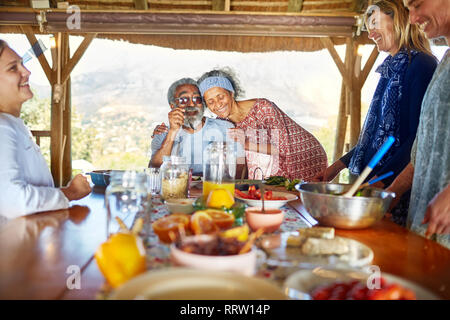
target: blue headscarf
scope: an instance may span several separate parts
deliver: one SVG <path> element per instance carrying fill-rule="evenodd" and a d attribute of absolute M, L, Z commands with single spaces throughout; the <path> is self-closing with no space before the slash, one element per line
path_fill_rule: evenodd
<path fill-rule="evenodd" d="M 394 56 L 389 55 L 384 61 L 376 70 L 381 76 L 375 92 L 369 109 L 357 144 L 349 165 L 349 169 L 352 174 L 359 175 L 368 163 L 363 163 L 368 146 L 372 145 L 372 150 L 378 150 L 390 135 L 394 136 L 396 141 L 389 151 L 380 161 L 377 166 L 381 167 L 387 163 L 392 157 L 403 141 L 400 141 L 399 131 L 400 123 L 400 103 L 402 96 L 402 87 L 404 84 L 404 78 L 409 62 L 419 52 L 411 50 L 408 55 L 407 49 L 402 49 Z"/>

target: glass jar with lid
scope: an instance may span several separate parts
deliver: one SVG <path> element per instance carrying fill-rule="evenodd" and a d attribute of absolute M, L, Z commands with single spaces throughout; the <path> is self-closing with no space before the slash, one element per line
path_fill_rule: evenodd
<path fill-rule="evenodd" d="M 217 189 L 224 189 L 229 191 L 232 196 L 234 196 L 236 168 L 236 157 L 235 144 L 223 142 L 213 141 L 205 149 L 203 155 L 203 198 L 205 201 L 211 191 Z"/>
<path fill-rule="evenodd" d="M 163 163 L 160 169 L 161 181 L 161 198 L 165 200 L 170 199 L 186 198 L 188 195 L 189 167 L 186 161 L 185 157 L 173 156 L 163 156 Z"/>

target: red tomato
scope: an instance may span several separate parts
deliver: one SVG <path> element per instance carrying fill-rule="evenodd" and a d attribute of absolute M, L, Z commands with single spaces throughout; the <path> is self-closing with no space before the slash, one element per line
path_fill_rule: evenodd
<path fill-rule="evenodd" d="M 267 200 L 274 200 L 272 199 L 273 195 L 273 194 L 271 190 L 269 190 L 265 192 L 264 195 L 264 199 Z"/>
<path fill-rule="evenodd" d="M 359 300 L 363 300 L 367 299 L 367 293 L 368 289 L 366 285 L 358 281 L 357 282 L 353 284 L 351 288 L 348 292 L 347 295 L 347 299 Z"/>
<path fill-rule="evenodd" d="M 323 286 L 316 288 L 311 294 L 312 298 L 315 300 L 328 300 L 330 296 L 331 290 L 332 289 L 327 286 Z"/>
<path fill-rule="evenodd" d="M 237 195 L 239 197 L 246 199 L 251 199 L 251 197 L 249 197 L 249 195 L 245 193 L 240 191 L 241 190 L 235 189 L 235 195 Z"/>

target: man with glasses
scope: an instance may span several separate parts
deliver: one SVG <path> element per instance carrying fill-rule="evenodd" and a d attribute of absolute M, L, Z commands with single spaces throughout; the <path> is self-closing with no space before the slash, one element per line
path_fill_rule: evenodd
<path fill-rule="evenodd" d="M 234 125 L 230 122 L 222 120 L 204 117 L 204 112 L 205 108 L 196 81 L 190 78 L 184 78 L 174 82 L 169 88 L 167 95 L 168 100 L 171 110 L 168 114 L 169 124 L 169 128 L 164 130 L 163 134 L 155 134 L 151 143 L 152 156 L 148 167 L 160 167 L 163 161 L 163 156 L 176 155 L 185 157 L 190 166 L 193 170 L 193 175 L 201 175 L 203 171 L 202 162 L 203 151 L 210 141 L 227 141 L 227 132 L 229 128 L 234 128 Z M 244 163 L 245 154 L 240 145 L 235 143 L 238 156 L 238 164 Z"/>

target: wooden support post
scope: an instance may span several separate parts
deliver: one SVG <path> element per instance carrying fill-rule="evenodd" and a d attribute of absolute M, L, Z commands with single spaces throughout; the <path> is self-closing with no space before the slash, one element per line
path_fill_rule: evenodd
<path fill-rule="evenodd" d="M 65 91 L 62 87 L 62 97 L 57 102 L 54 95 L 58 94 L 55 91 L 55 84 L 58 84 L 58 79 L 61 79 L 57 72 L 61 72 L 62 64 L 61 57 L 63 49 L 64 41 L 62 34 L 58 33 L 56 36 L 57 50 L 57 56 L 56 60 L 58 61 L 56 71 L 57 75 L 52 83 L 51 124 L 51 142 L 50 146 L 51 164 L 51 170 L 54 181 L 56 187 L 62 187 L 62 155 L 63 133 L 63 112 L 65 100 L 64 97 Z"/>
<path fill-rule="evenodd" d="M 148 5 L 147 0 L 134 0 L 135 5 L 135 9 L 138 10 L 148 10 Z"/>
<path fill-rule="evenodd" d="M 353 83 L 349 77 L 349 73 L 344 64 L 340 58 L 334 47 L 334 45 L 332 41 L 329 37 L 324 37 L 319 39 L 321 40 L 323 46 L 328 50 L 340 72 L 347 87 L 352 88 L 353 84 Z"/>
<path fill-rule="evenodd" d="M 64 83 L 69 77 L 74 68 L 81 58 L 87 49 L 90 44 L 94 39 L 96 37 L 97 33 L 92 33 L 94 34 L 88 34 L 84 39 L 75 52 L 73 56 L 67 63 L 62 71 L 62 83 Z"/>
<path fill-rule="evenodd" d="M 345 137 L 347 124 L 347 120 L 348 118 L 346 112 L 346 87 L 344 83 L 341 84 L 341 89 L 340 102 L 337 121 L 335 141 L 333 157 L 333 162 L 337 161 L 343 154 L 343 150 L 345 141 Z"/>
<path fill-rule="evenodd" d="M 300 12 L 302 9 L 303 4 L 303 0 L 289 0 L 288 5 L 288 7 L 287 11 L 290 12 Z"/>
<path fill-rule="evenodd" d="M 63 97 L 64 101 L 63 118 L 63 141 L 61 153 L 62 179 L 62 184 L 65 185 L 71 180 L 72 176 L 72 161 L 71 148 L 72 144 L 71 137 L 72 139 L 71 120 L 71 80 L 69 76 L 64 83 L 64 91 L 65 93 Z M 62 57 L 65 70 L 70 59 L 69 33 L 63 36 L 66 37 L 65 42 L 63 55 Z"/>
<path fill-rule="evenodd" d="M 362 88 L 364 85 L 371 70 L 379 55 L 379 52 L 376 46 L 374 46 L 374 47 L 369 58 L 366 63 L 362 71 L 361 72 L 359 82 L 359 86 Z"/>
<path fill-rule="evenodd" d="M 350 65 L 351 67 L 349 71 L 352 76 L 351 79 L 353 83 L 350 96 L 351 98 L 351 108 L 350 112 L 351 114 L 350 137 L 350 148 L 356 145 L 358 140 L 361 128 L 361 89 L 359 85 L 359 79 L 354 75 L 356 74 L 355 70 L 359 68 L 359 72 L 361 67 L 360 64 L 356 65 L 357 45 L 352 38 L 352 62 Z"/>
<path fill-rule="evenodd" d="M 225 11 L 226 6 L 225 3 L 226 0 L 212 0 L 212 10 L 215 11 Z"/>
<path fill-rule="evenodd" d="M 52 83 L 52 79 L 53 73 L 47 60 L 44 54 L 40 54 L 37 58 L 46 76 L 50 83 Z M 21 26 L 22 31 L 26 36 L 31 46 L 33 47 L 38 41 L 31 27 L 29 26 Z"/>

